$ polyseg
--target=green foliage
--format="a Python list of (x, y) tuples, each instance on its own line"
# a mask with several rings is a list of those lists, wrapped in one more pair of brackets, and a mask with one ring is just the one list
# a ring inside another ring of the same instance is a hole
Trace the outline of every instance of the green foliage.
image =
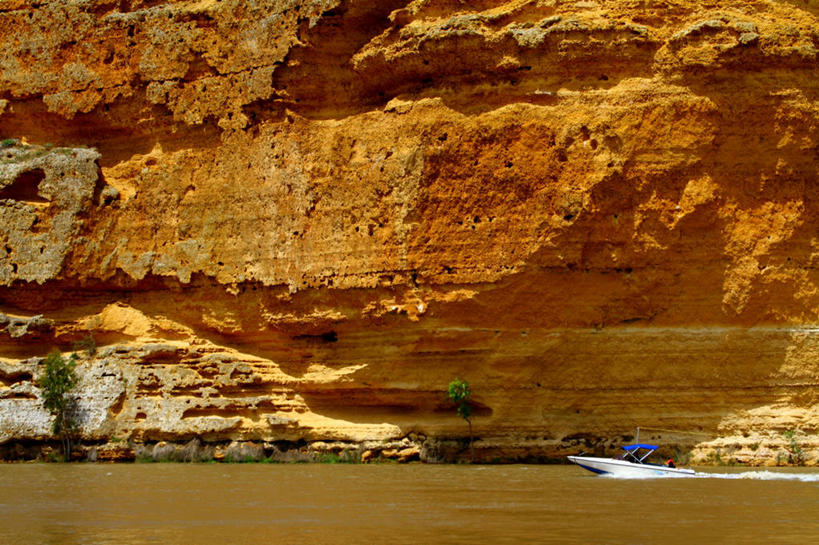
[(788, 458), (790, 463), (798, 465), (804, 464), (805, 458), (801, 445), (796, 438), (796, 430), (788, 430), (784, 432), (784, 436), (788, 441), (788, 445), (786, 449), (788, 452)]
[(331, 452), (332, 453), (323, 453), (317, 456), (316, 462), (320, 463), (329, 464), (334, 464), (341, 463), (341, 459), (339, 455)]
[[(45, 370), (39, 381), (39, 385), (42, 390), (43, 400), (43, 406), (53, 414), (62, 415), (66, 412), (70, 400), (67, 395), (77, 384), (78, 378), (74, 370), (76, 363), (76, 357), (72, 354), (66, 361), (59, 353), (55, 351), (49, 354), (44, 360)], [(59, 433), (64, 424), (59, 418), (54, 421), (53, 433)]]
[(11, 147), (17, 144), (17, 140), (13, 138), (7, 138), (0, 141), (0, 149)]
[(457, 414), (467, 422), (469, 429), (470, 462), (474, 461), (473, 437), (471, 416), (472, 410), (471, 401), (471, 391), (468, 382), (457, 378), (454, 381), (450, 382), (447, 392), (449, 398), (456, 408)]
[(467, 382), (457, 378), (453, 381), (449, 383), (448, 390), (448, 397), (456, 407), (458, 415), (465, 420), (469, 421), (472, 409), (470, 402), (471, 392), (468, 382)]
[(74, 370), (76, 365), (76, 357), (73, 353), (68, 360), (64, 359), (59, 352), (55, 351), (48, 354), (44, 361), (45, 368), (43, 373), (39, 379), (38, 384), (41, 389), (43, 406), (55, 417), (52, 430), (55, 435), (60, 435), (63, 443), (64, 455), (66, 461), (70, 460), (71, 444), (70, 436), (74, 429), (74, 423), (70, 416), (72, 399), (69, 394), (77, 384), (78, 378)]
[(331, 452), (318, 454), (315, 460), (317, 463), (330, 464), (353, 464), (360, 463), (360, 453), (353, 451), (345, 451), (340, 453), (335, 453)]

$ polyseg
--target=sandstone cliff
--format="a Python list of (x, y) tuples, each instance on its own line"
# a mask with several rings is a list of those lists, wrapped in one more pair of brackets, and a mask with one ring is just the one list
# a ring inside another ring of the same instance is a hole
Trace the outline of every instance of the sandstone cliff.
[(819, 457), (819, 334), (819, 180), (819, 7), (815, 1), (563, 0), (312, 0), (45, 0), (36, 6), (17, 0), (1, 0), (0, 10), (0, 253), (0, 444), (45, 440), (50, 429), (34, 383), (42, 356), (92, 335), (100, 350), (82, 361), (79, 406), (85, 441), (251, 441), (299, 445), (331, 441), (372, 445), (464, 437), (467, 429), (444, 400), (444, 390), (455, 376), (469, 380), (475, 395), (477, 450), (485, 458), (520, 459), (611, 447), (643, 425), (657, 440), (704, 458), (717, 452), (747, 461), (772, 461), (785, 446), (783, 432), (792, 428), (812, 459)]

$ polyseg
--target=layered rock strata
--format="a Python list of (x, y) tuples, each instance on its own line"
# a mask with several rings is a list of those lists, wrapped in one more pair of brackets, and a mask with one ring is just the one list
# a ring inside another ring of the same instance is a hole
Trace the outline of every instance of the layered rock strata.
[(714, 2), (494, 0), (165, 2), (47, 1), (35, 7), (11, 0), (0, 13), (0, 272), (0, 443), (47, 441), (50, 427), (35, 385), (43, 355), (92, 336), (99, 350), (81, 358), (77, 416), (86, 442), (251, 442), (270, 445), (367, 445), (369, 451), (415, 448), (430, 458), (452, 458), (468, 433), (443, 393), (458, 376), (473, 386), (477, 454), (485, 460), (550, 458), (579, 450), (609, 451), (641, 425), (648, 437), (701, 460), (782, 461), (799, 445), (809, 461), (818, 458), (817, 421), (819, 277), (816, 272), (819, 153), (819, 11), (808, 2), (740, 1)]

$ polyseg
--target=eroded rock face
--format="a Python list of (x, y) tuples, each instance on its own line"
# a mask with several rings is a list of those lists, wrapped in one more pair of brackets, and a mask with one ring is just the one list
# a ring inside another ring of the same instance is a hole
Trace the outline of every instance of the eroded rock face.
[[(39, 360), (22, 360), (11, 365), (0, 361), (0, 382), (4, 387), (0, 391), (0, 443), (12, 440), (48, 439), (51, 433), (53, 417), (42, 407), (39, 389), (33, 379), (39, 375)], [(73, 421), (81, 428), (83, 438), (91, 440), (107, 439), (114, 430), (114, 423), (111, 417), (119, 412), (118, 404), (122, 403), (125, 391), (122, 370), (109, 361), (99, 359), (83, 363), (76, 368), (81, 379), (74, 395), (71, 414)]]
[(46, 353), (92, 335), (100, 349), (81, 366), (88, 438), (125, 437), (140, 441), (395, 441), (417, 432), (431, 438), (465, 437), (467, 430), (445, 401), (444, 390), (455, 376), (469, 380), (475, 396), (477, 449), (486, 458), (550, 457), (581, 449), (608, 449), (641, 427), (656, 440), (699, 455), (763, 461), (785, 451), (784, 431), (794, 428), (809, 457), (816, 458), (817, 316), (817, 175), (819, 171), (819, 13), (800, 2), (608, 2), (418, 0), (411, 2), (224, 0), (220, 2), (49, 2), (34, 10), (16, 3), (0, 14), (0, 137), (7, 138), (0, 153), (0, 324), (2, 441), (42, 438), (47, 432), (46, 414), (37, 415), (36, 362)]
[(12, 141), (0, 151), (0, 235), (5, 245), (0, 253), (0, 285), (9, 286), (16, 281), (43, 283), (60, 275), (65, 257), (73, 244), (77, 244), (82, 220), (79, 215), (88, 212), (94, 191), (97, 186), (99, 169), (96, 161), (100, 155), (92, 150), (67, 148), (49, 149), (36, 146), (21, 146)]

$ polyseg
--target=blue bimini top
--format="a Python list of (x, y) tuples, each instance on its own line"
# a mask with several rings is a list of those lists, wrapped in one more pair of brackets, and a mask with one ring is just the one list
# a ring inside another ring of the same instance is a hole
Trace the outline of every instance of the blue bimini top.
[(639, 449), (657, 450), (659, 447), (655, 445), (645, 444), (634, 444), (630, 445), (626, 445), (621, 447), (624, 451), (633, 451)]

